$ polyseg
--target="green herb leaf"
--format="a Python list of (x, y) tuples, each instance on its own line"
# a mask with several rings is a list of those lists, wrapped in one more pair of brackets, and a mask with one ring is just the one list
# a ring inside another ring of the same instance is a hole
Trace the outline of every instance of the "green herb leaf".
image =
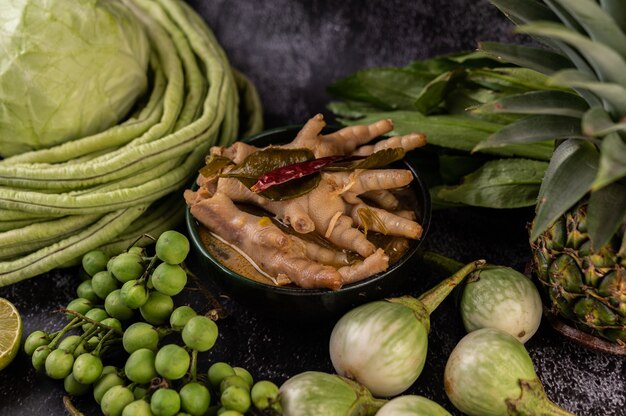
[(396, 161), (403, 159), (406, 153), (403, 148), (386, 148), (373, 153), (365, 158), (360, 160), (345, 162), (335, 162), (323, 168), (323, 170), (334, 171), (348, 171), (358, 169), (376, 169), (384, 167)]
[(595, 147), (587, 141), (569, 139), (560, 144), (555, 151), (545, 175), (539, 194), (536, 217), (531, 232), (531, 240), (533, 241), (589, 191), (596, 175), (598, 167), (598, 153)]
[[(321, 179), (321, 175), (319, 172), (297, 179), (295, 179), (283, 184), (273, 186), (257, 194), (273, 201), (278, 201), (292, 199), (304, 195), (317, 187)], [(257, 182), (256, 179), (246, 178), (237, 178), (249, 189)]]
[[(389, 135), (403, 135), (415, 132), (425, 133), (429, 144), (457, 150), (470, 151), (479, 143), (500, 129), (502, 125), (481, 120), (474, 117), (451, 115), (425, 116), (415, 111), (396, 111), (394, 112), (384, 112), (370, 113), (358, 120), (338, 119), (342, 123), (348, 125), (372, 123), (381, 119), (388, 118), (392, 119), (394, 123), (394, 129)], [(543, 160), (549, 160), (553, 149), (552, 143), (546, 142), (485, 149), (483, 153), (505, 156), (515, 156)]]
[(268, 147), (268, 148), (252, 153), (233, 169), (221, 175), (225, 177), (248, 178), (257, 180), (259, 176), (274, 169), (285, 166), (310, 160), (315, 158), (313, 152), (308, 149), (286, 149), (274, 147)]
[(206, 178), (216, 175), (220, 173), (222, 169), (228, 165), (233, 163), (230, 159), (216, 154), (212, 154), (206, 158), (206, 164), (200, 169), (199, 173)]
[(535, 204), (543, 176), (549, 163), (525, 159), (500, 159), (487, 162), (477, 170), (464, 178), (461, 185), (449, 187), (441, 187), (433, 191), (439, 199), (453, 203), (461, 203), (467, 205), (494, 208), (516, 208), (530, 206)]
[(504, 127), (484, 141), (478, 144), (474, 149), (474, 151), (482, 150), (495, 147), (516, 144), (533, 143), (562, 138), (583, 138), (581, 130), (581, 122), (579, 118), (553, 115), (538, 115), (524, 118), (514, 123)]
[(415, 60), (403, 68), (422, 74), (430, 74), (433, 78), (443, 73), (461, 68), (494, 67), (503, 66), (496, 59), (480, 51), (472, 51), (470, 52), (462, 52), (438, 56), (431, 59), (423, 59)]
[[(232, 170), (221, 175), (225, 177), (234, 177), (241, 181), (244, 185), (250, 189), (257, 181), (259, 177), (265, 173), (280, 167), (292, 164), (314, 159), (312, 151), (308, 149), (286, 149), (270, 147), (265, 149), (251, 154)], [(315, 188), (319, 183), (321, 174), (317, 173), (279, 185), (274, 186), (258, 194), (272, 200), (284, 200), (294, 198), (303, 195)]]
[(616, 182), (597, 191), (592, 192), (589, 200), (587, 220), (588, 228), (593, 248), (598, 249), (607, 243), (626, 219), (626, 185)]
[(347, 100), (349, 101), (334, 101), (330, 102), (327, 106), (328, 110), (329, 110), (336, 115), (343, 118), (354, 119), (358, 119), (364, 117), (369, 113), (375, 112), (379, 112), (380, 109), (370, 104), (361, 102), (353, 101)]
[(485, 156), (477, 155), (469, 155), (447, 154), (444, 153), (439, 155), (438, 159), (439, 165), (439, 173), (444, 184), (451, 185), (456, 185), (461, 181), (463, 177), (479, 169), (487, 160)]
[(428, 83), (422, 90), (415, 102), (416, 109), (425, 115), (435, 110), (446, 97), (449, 92), (457, 85), (459, 81), (465, 77), (466, 73), (465, 71), (458, 69), (452, 71), (444, 72)]
[(432, 75), (420, 74), (409, 70), (394, 68), (374, 68), (360, 71), (334, 83), (328, 87), (328, 92), (335, 97), (345, 99), (366, 102), (387, 110), (396, 109), (413, 109), (416, 101), (423, 88), (433, 77)]

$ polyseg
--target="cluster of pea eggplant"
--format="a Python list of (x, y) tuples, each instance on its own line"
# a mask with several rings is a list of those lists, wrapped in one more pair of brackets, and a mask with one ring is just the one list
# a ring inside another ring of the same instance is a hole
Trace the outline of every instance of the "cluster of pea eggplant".
[[(444, 389), (455, 408), (470, 416), (543, 415), (573, 415), (548, 399), (524, 344), (539, 328), (542, 310), (541, 301), (537, 288), (526, 276), (509, 267), (486, 265), (482, 259), (461, 267), (449, 277), (417, 298), (406, 296), (367, 303), (347, 312), (336, 324), (330, 336), (330, 358), (337, 374), (309, 371), (296, 375), (285, 382), (280, 388), (281, 400), (285, 416), (325, 415), (330, 416), (442, 416), (451, 414), (443, 407), (423, 396), (402, 395), (419, 377), (425, 364), (430, 326), (430, 315), (456, 286), (464, 282), (460, 302), (460, 313), (468, 334), (460, 340), (448, 358), (444, 375)], [(436, 261), (444, 259), (434, 253), (429, 253)]]

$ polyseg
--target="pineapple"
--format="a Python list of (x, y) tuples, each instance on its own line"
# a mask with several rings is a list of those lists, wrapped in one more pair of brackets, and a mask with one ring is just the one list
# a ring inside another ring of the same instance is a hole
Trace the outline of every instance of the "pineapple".
[(505, 127), (477, 147), (484, 148), (557, 139), (557, 143), (540, 189), (535, 218), (529, 231), (536, 273), (546, 288), (553, 310), (572, 322), (579, 328), (626, 348), (626, 182), (626, 0), (492, 0), (493, 4), (515, 23), (517, 31), (534, 37), (546, 47), (517, 46), (488, 42), (481, 44), (481, 49), (503, 61), (534, 69), (548, 75), (550, 84), (571, 88), (572, 96), (583, 97), (587, 104), (581, 107), (576, 99), (570, 104), (562, 99), (562, 93), (549, 91), (507, 97), (489, 107), (494, 111), (524, 114), (528, 116)]
[(551, 227), (531, 243), (535, 268), (538, 278), (545, 286), (554, 311), (573, 322), (583, 329), (614, 342), (624, 344), (626, 340), (626, 275), (623, 270), (626, 265), (626, 256), (618, 251), (625, 232), (622, 227), (613, 239), (598, 250), (592, 249), (587, 226), (587, 202), (582, 202), (558, 219)]

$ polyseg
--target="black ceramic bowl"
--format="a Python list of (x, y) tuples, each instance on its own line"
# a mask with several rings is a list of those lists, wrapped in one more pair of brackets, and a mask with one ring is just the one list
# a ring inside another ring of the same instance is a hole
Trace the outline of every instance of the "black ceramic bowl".
[[(201, 226), (191, 214), (189, 209), (186, 210), (186, 224), (191, 241), (191, 246), (200, 264), (201, 270), (200, 277), (215, 282), (233, 298), (246, 306), (280, 319), (310, 321), (317, 321), (337, 316), (358, 305), (387, 296), (392, 291), (405, 279), (408, 263), (424, 240), (428, 230), (431, 217), (431, 207), (429, 193), (426, 185), (420, 177), (415, 166), (406, 161), (398, 162), (398, 167), (409, 169), (415, 178), (410, 185), (415, 194), (417, 202), (416, 212), (423, 229), (422, 240), (411, 241), (408, 251), (384, 272), (373, 275), (361, 281), (346, 285), (335, 291), (324, 289), (306, 289), (289, 286), (279, 287), (254, 281), (228, 268), (212, 256), (203, 244), (199, 231)], [(265, 131), (245, 141), (259, 147), (290, 142), (302, 126), (289, 126)], [(198, 189), (194, 182), (192, 189)]]

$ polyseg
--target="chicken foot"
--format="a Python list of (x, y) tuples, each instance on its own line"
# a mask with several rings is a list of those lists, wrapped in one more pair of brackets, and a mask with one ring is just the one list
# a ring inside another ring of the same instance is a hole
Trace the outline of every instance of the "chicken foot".
[(291, 281), (304, 288), (326, 288), (337, 290), (345, 283), (349, 283), (386, 269), (388, 265), (388, 258), (382, 249), (376, 250), (371, 257), (356, 263), (338, 268), (316, 261), (320, 259), (345, 262), (340, 256), (330, 255), (329, 250), (285, 233), (268, 219), (243, 212), (225, 195), (219, 192), (210, 197), (205, 193), (186, 190), (184, 196), (193, 216), (204, 225), (248, 254), (267, 273), (280, 277), (286, 277)]
[[(373, 145), (366, 145), (372, 140), (390, 132), (393, 128), (393, 123), (391, 119), (380, 120), (369, 125), (349, 126), (325, 135), (320, 134), (326, 124), (322, 115), (317, 114), (306, 122), (291, 143), (274, 146), (278, 148), (293, 149), (306, 148), (311, 150), (317, 158), (341, 155), (355, 155), (366, 156), (383, 149), (390, 148), (403, 148), (406, 152), (426, 145), (426, 138), (424, 134), (418, 133), (412, 133), (401, 136), (395, 136), (381, 140)], [(236, 164), (241, 163), (247, 156), (261, 149), (249, 144), (241, 142), (236, 142), (228, 148), (212, 147), (211, 153), (229, 158)]]

